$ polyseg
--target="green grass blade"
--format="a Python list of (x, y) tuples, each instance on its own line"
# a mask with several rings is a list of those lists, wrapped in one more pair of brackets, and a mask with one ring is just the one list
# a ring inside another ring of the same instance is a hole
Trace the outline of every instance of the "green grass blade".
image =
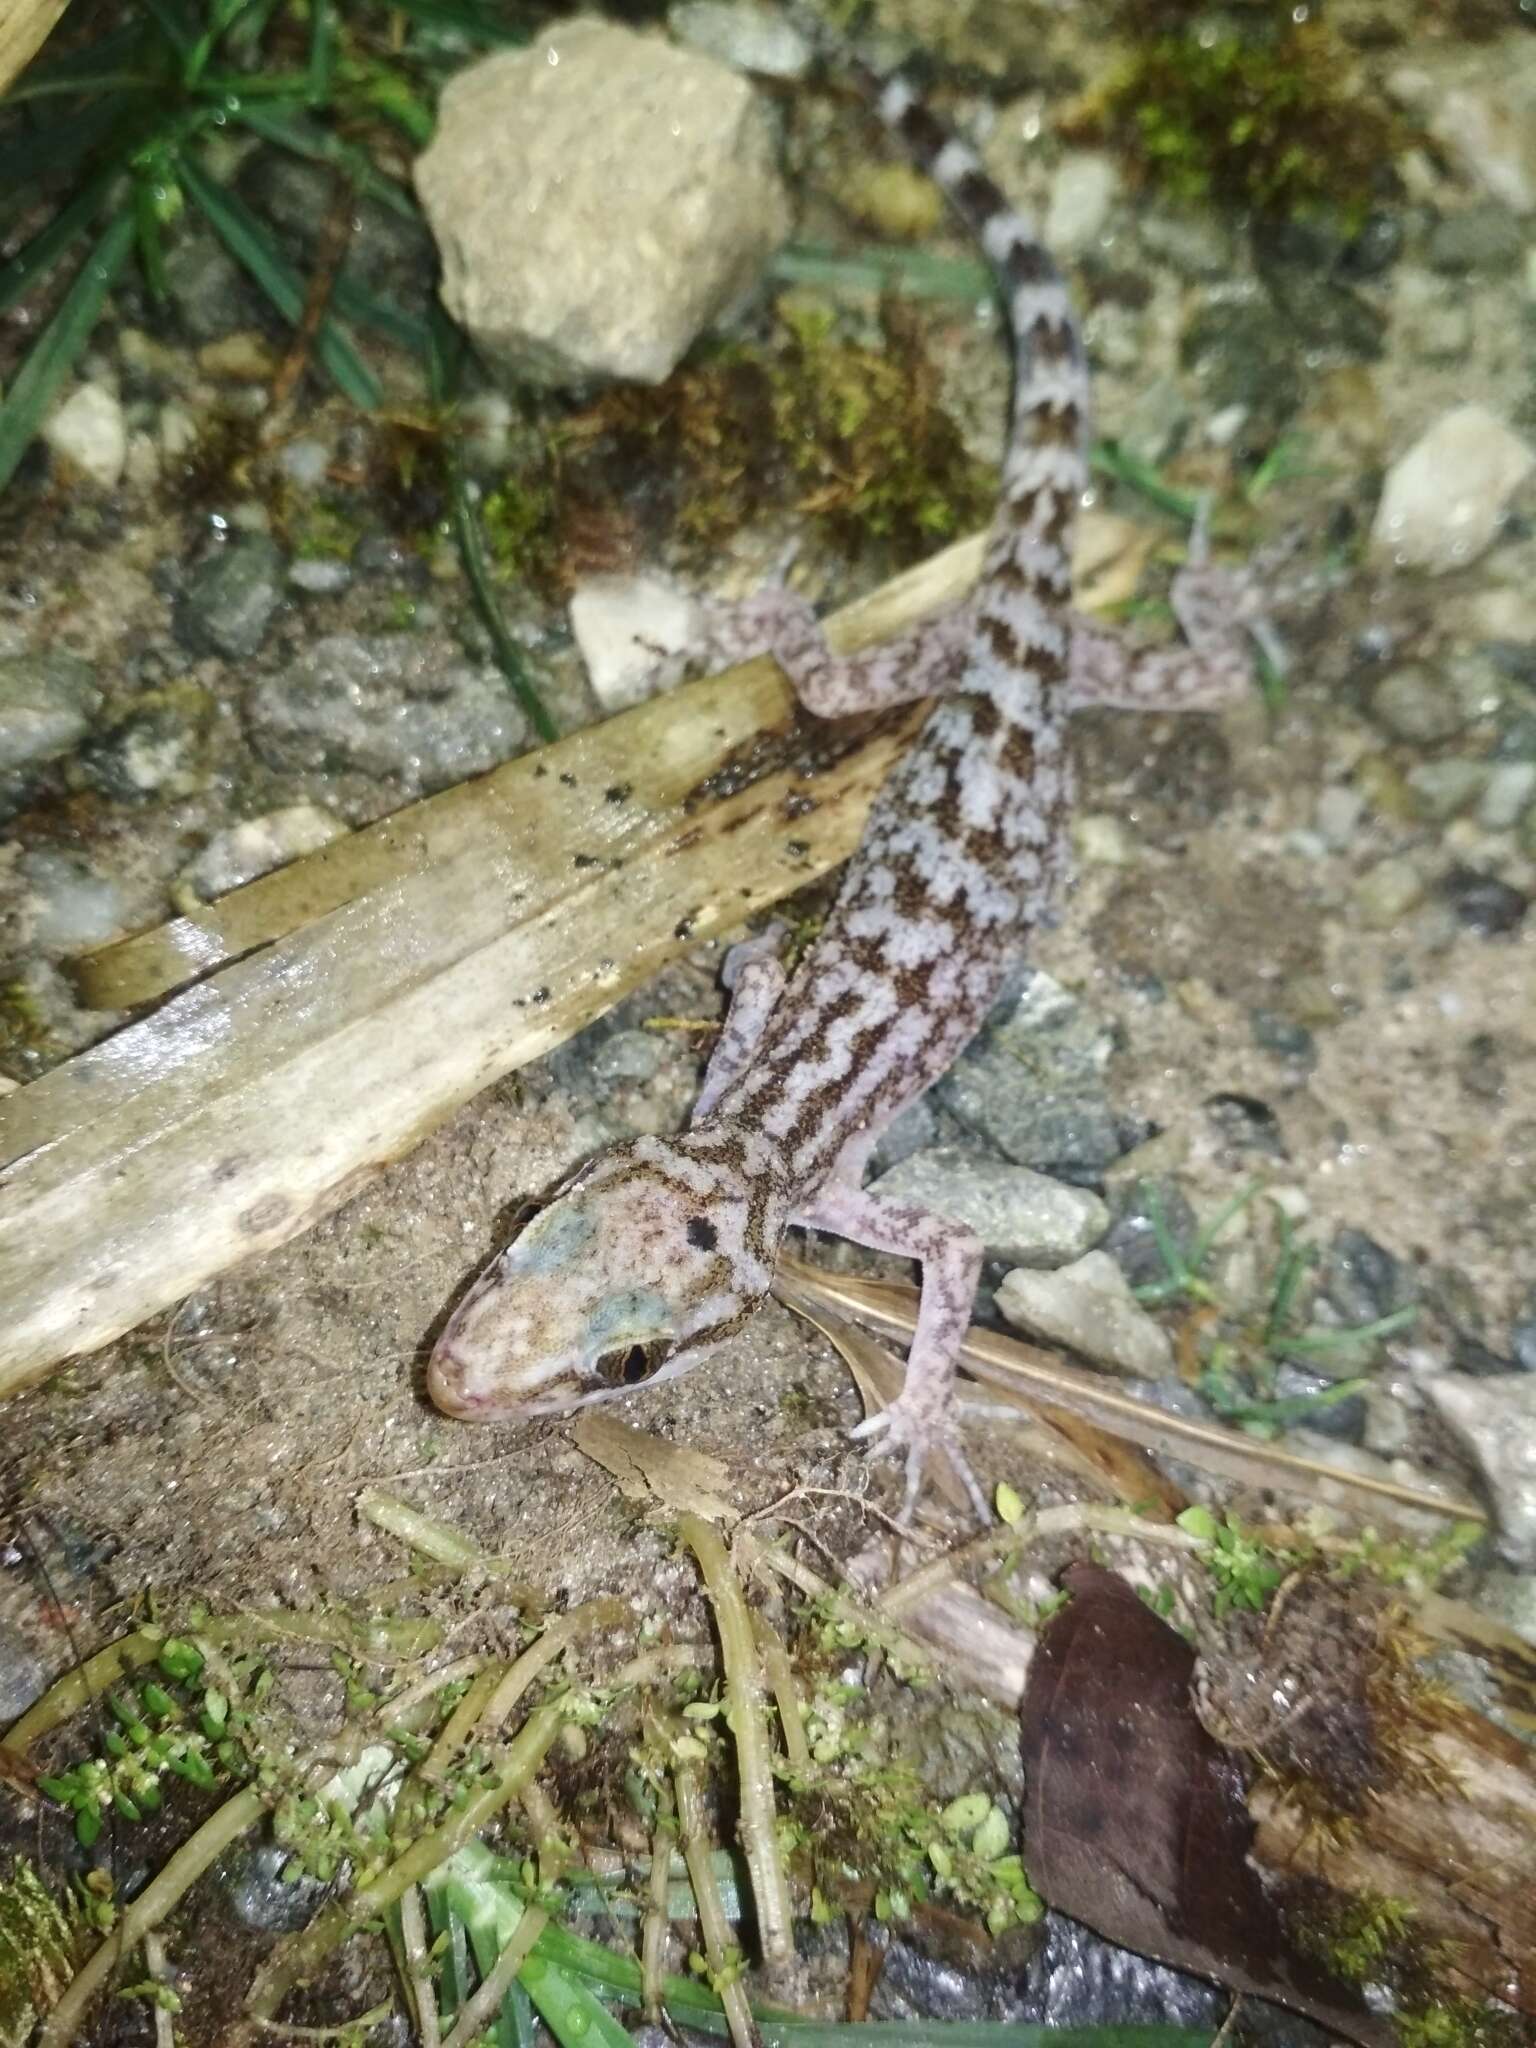
[(912, 296), (971, 302), (988, 297), (996, 288), (988, 267), (975, 260), (940, 257), (924, 251), (872, 247), (843, 252), (815, 244), (795, 243), (781, 250), (769, 265), (773, 276), (782, 283), (808, 285), (825, 290), (900, 291)]
[(27, 128), (18, 138), (0, 147), (0, 191), (30, 205), (41, 177), (70, 169), (107, 138), (122, 117), (122, 106), (110, 100), (89, 105), (78, 113)]
[(529, 30), (492, 18), (474, 4), (455, 4), (455, 0), (394, 0), (394, 11), (425, 27), (454, 37), (465, 36), (487, 43), (524, 47), (530, 39)]
[(376, 199), (404, 218), (419, 222), (421, 215), (411, 195), (398, 183), (380, 172), (363, 150), (328, 132), (299, 112), (262, 103), (242, 104), (235, 118), (267, 141), (307, 160), (329, 163), (345, 173), (358, 191)]
[(136, 223), (132, 209), (119, 213), (84, 261), (71, 286), (0, 403), (0, 490), (8, 484), (55, 396), (85, 346), (100, 317), (107, 296), (122, 271), (134, 245)]
[[(297, 326), (303, 315), (305, 296), (296, 273), (278, 249), (268, 229), (234, 193), (216, 183), (190, 157), (182, 159), (179, 170), (185, 188), (235, 258), (243, 265), (285, 318)], [(374, 410), (382, 401), (382, 387), (337, 324), (327, 318), (316, 337), (315, 353), (340, 390), (361, 410)]]
[(1153, 467), (1123, 448), (1115, 441), (1106, 439), (1095, 444), (1089, 458), (1093, 469), (1134, 491), (1152, 505), (1189, 525), (1193, 524), (1199, 508), (1198, 498), (1167, 484)]
[(430, 330), (427, 322), (376, 297), (343, 273), (336, 278), (331, 299), (338, 313), (353, 323), (370, 328), (385, 335), (420, 358), (426, 358), (430, 345)]
[(308, 69), (309, 91), (312, 102), (318, 105), (327, 102), (331, 98), (335, 48), (335, 24), (330, 0), (311, 0), (311, 27)]
[(105, 172), (90, 181), (37, 235), (0, 269), (0, 314), (27, 296), (54, 265), (69, 246), (91, 223), (100, 209), (116, 172)]

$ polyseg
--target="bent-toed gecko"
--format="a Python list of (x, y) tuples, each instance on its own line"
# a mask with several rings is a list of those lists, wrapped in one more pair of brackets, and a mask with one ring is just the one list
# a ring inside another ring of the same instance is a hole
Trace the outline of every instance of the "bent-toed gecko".
[(861, 1189), (861, 1173), (879, 1133), (945, 1071), (982, 1021), (1064, 877), (1071, 778), (1064, 733), (1068, 712), (1085, 702), (1157, 710), (1215, 707), (1243, 688), (1247, 673), (1240, 593), (1211, 568), (1185, 572), (1173, 595), (1188, 646), (1135, 653), (1071, 611), (1070, 541), (1087, 474), (1088, 377), (1081, 334), (1056, 265), (961, 141), (951, 138), (902, 80), (866, 80), (885, 123), (943, 190), (992, 263), (1007, 306), (1016, 379), (999, 504), (978, 588), (964, 604), (856, 657), (833, 657), (811, 607), (776, 587), (735, 610), (736, 653), (771, 651), (811, 712), (827, 717), (932, 696), (936, 705), (876, 801), (827, 923), (791, 981), (759, 947), (738, 968), (730, 1011), (686, 1133), (627, 1141), (586, 1165), (479, 1277), (442, 1331), (428, 1371), (433, 1400), (450, 1415), (505, 1420), (563, 1411), (683, 1374), (744, 1325), (769, 1291), (781, 1238), (791, 1225), (821, 1229), (921, 1263), (920, 1306), (902, 1394), (860, 1429), (906, 1451), (909, 1511), (927, 1454), (942, 1446), (959, 1464), (949, 1407), (958, 1351), (969, 1322), (983, 1251), (975, 1235), (952, 1221)]

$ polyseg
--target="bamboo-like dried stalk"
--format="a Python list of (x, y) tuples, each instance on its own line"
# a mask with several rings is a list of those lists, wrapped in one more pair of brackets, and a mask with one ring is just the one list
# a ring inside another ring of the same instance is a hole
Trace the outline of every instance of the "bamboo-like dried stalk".
[(68, 0), (8, 0), (0, 9), (0, 94), (6, 91), (41, 47), (64, 11)]
[[(851, 852), (869, 802), (920, 716), (917, 708), (860, 730), (801, 722), (777, 666), (764, 659), (653, 701), (421, 805), (97, 959), (82, 975), (94, 1000), (119, 1005), (204, 974), (156, 1011), (0, 1102), (0, 1396), (27, 1384), (61, 1359), (97, 1349), (240, 1259), (297, 1235), (484, 1086), (560, 1043), (684, 950), (813, 879)], [(976, 546), (966, 542), (878, 593), (837, 622), (844, 645), (880, 637), (959, 593), (975, 570)]]

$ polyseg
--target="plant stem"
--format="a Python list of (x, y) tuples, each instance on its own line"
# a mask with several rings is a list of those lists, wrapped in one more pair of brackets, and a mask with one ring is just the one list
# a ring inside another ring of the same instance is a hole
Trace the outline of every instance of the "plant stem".
[(749, 1608), (717, 1527), (694, 1513), (679, 1517), (678, 1533), (698, 1559), (720, 1632), (729, 1726), (735, 1742), (739, 1783), (739, 1833), (753, 1888), (764, 1963), (771, 1982), (787, 1973), (794, 1963), (792, 1915), (787, 1878), (779, 1852), (764, 1682)]

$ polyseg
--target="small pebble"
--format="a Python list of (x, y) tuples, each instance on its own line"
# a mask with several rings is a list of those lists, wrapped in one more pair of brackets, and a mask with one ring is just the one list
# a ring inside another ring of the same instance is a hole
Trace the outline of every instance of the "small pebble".
[(579, 585), (569, 600), (570, 623), (594, 693), (605, 713), (630, 707), (655, 694), (680, 672), (679, 661), (697, 639), (698, 609), (686, 592), (658, 574), (592, 576)]
[(1511, 499), (1536, 468), (1536, 454), (1522, 437), (1484, 406), (1469, 403), (1442, 414), (1388, 470), (1372, 530), (1372, 547), (1378, 559), (1400, 568), (1421, 568), (1438, 575), (1462, 567), (1483, 553), (1495, 539)]
[(1064, 157), (1053, 175), (1046, 211), (1045, 246), (1068, 257), (1092, 245), (1101, 234), (1122, 184), (1118, 167), (1112, 156), (1094, 151), (1072, 151)]
[(99, 488), (111, 490), (121, 480), (127, 456), (127, 425), (118, 395), (102, 383), (81, 384), (52, 414), (42, 427), (42, 437), (57, 460)]
[(73, 854), (49, 848), (34, 848), (22, 857), (21, 869), (29, 890), (31, 944), (45, 955), (67, 955), (106, 943), (120, 934), (126, 923), (124, 897), (117, 884), (95, 873), (84, 860)]
[(1439, 887), (1461, 925), (1482, 937), (1507, 936), (1519, 928), (1529, 905), (1529, 896), (1515, 886), (1496, 877), (1458, 864), (1443, 879)]
[(302, 489), (315, 491), (325, 480), (330, 461), (329, 450), (324, 442), (305, 438), (287, 443), (279, 453), (278, 464), (284, 475)]
[(45, 762), (69, 751), (84, 735), (102, 696), (94, 667), (78, 657), (60, 651), (37, 654), (15, 654), (0, 659), (0, 773)]
[(308, 595), (333, 595), (345, 590), (352, 582), (352, 571), (348, 562), (324, 558), (302, 558), (290, 563), (287, 573), (287, 585)]
[(182, 870), (181, 881), (201, 900), (209, 900), (345, 835), (346, 828), (340, 821), (311, 803), (299, 803), (246, 820), (216, 834), (190, 864)]
[(1464, 758), (1450, 758), (1416, 764), (1408, 773), (1407, 782), (1421, 815), (1430, 821), (1443, 822), (1470, 809), (1485, 789), (1488, 778), (1487, 768), (1482, 762)]
[(191, 572), (175, 615), (177, 636), (195, 652), (217, 654), (232, 660), (247, 659), (259, 649), (282, 596), (283, 559), (276, 545), (266, 536), (254, 535), (227, 543)]
[(1536, 760), (1510, 760), (1497, 763), (1489, 771), (1477, 813), (1479, 823), (1489, 831), (1513, 830), (1536, 796)]
[(997, 1305), (1008, 1321), (1035, 1336), (1069, 1347), (1092, 1361), (1138, 1378), (1159, 1379), (1173, 1372), (1173, 1353), (1169, 1336), (1136, 1301), (1118, 1265), (1105, 1251), (1096, 1250), (1050, 1274), (1017, 1269), (1006, 1275), (997, 1293)]
[(1383, 727), (1397, 737), (1411, 741), (1431, 743), (1450, 738), (1464, 727), (1467, 717), (1458, 696), (1446, 679), (1417, 664), (1393, 670), (1377, 685), (1371, 696), (1372, 715)]
[(1316, 1042), (1310, 1030), (1281, 1013), (1270, 1009), (1258, 1009), (1251, 1012), (1250, 1021), (1255, 1041), (1261, 1048), (1309, 1067), (1316, 1063)]
[(678, 42), (756, 76), (793, 80), (804, 76), (812, 60), (809, 43), (789, 21), (757, 5), (730, 4), (730, 0), (680, 0), (668, 10), (668, 25)]
[(1355, 884), (1354, 899), (1357, 911), (1363, 922), (1373, 929), (1387, 929), (1397, 922), (1422, 899), (1425, 889), (1424, 881), (1415, 864), (1405, 857), (1389, 857), (1368, 870)]
[(1343, 1226), (1331, 1238), (1322, 1269), (1323, 1292), (1346, 1324), (1362, 1324), (1378, 1320), (1404, 1304), (1409, 1297), (1400, 1263), (1392, 1253), (1363, 1231)]
[(1441, 1417), (1473, 1457), (1493, 1498), (1504, 1554), (1514, 1564), (1536, 1568), (1536, 1375), (1524, 1372), (1477, 1379), (1455, 1371), (1426, 1379), (1424, 1386)]

